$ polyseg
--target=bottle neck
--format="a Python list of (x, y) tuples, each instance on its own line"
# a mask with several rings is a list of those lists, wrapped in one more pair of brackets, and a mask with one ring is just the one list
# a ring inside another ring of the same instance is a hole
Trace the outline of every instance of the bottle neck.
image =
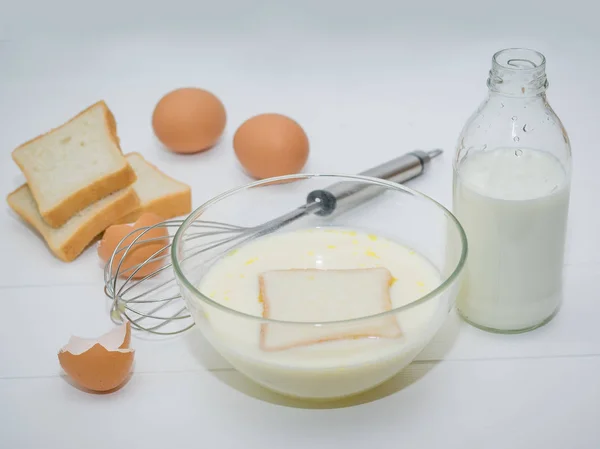
[(539, 96), (543, 96), (548, 86), (548, 83), (545, 71), (545, 57), (541, 54), (533, 50), (523, 49), (506, 49), (500, 51), (495, 54), (492, 60), (492, 65), (487, 82), (490, 93), (493, 95), (523, 98)]

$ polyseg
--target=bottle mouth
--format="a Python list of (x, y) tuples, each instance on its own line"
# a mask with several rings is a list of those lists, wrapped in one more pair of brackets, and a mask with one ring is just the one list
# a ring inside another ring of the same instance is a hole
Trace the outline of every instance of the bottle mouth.
[(493, 64), (505, 70), (526, 71), (538, 71), (544, 68), (546, 61), (545, 56), (539, 52), (531, 49), (521, 48), (510, 48), (501, 50), (495, 53), (493, 57)]
[(494, 54), (492, 60), (492, 67), (490, 71), (487, 84), (490, 91), (504, 95), (521, 97), (538, 95), (546, 90), (548, 86), (548, 82), (546, 76), (546, 59), (544, 55), (537, 51), (524, 48), (509, 48), (498, 51)]

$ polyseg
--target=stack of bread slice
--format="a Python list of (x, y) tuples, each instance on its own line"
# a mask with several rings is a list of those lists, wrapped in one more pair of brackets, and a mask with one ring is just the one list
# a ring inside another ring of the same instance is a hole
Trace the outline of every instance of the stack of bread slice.
[(8, 195), (8, 204), (21, 218), (32, 226), (44, 239), (53, 253), (60, 259), (67, 262), (74, 260), (100, 235), (111, 225), (135, 221), (142, 213), (152, 212), (166, 219), (188, 214), (191, 210), (191, 191), (189, 186), (168, 176), (149, 163), (139, 153), (123, 154), (117, 134), (114, 116), (104, 102), (100, 101), (86, 109), (63, 125), (21, 145), (13, 151), (12, 156), (26, 178), (26, 183)]

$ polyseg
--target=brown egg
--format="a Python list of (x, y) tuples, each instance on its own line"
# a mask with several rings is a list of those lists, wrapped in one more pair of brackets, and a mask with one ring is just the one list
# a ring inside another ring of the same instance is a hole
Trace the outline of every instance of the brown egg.
[(290, 118), (279, 114), (261, 114), (249, 119), (240, 126), (234, 136), (233, 144), (236, 156), (241, 164), (251, 176), (260, 179), (297, 173), (301, 171), (307, 161), (309, 153), (309, 142), (306, 134), (299, 124)]
[(223, 133), (226, 123), (226, 111), (221, 101), (213, 94), (205, 90), (197, 88), (179, 88), (163, 96), (156, 106), (152, 118), (152, 124), (155, 135), (167, 148), (177, 153), (194, 153), (206, 150), (214, 145)]
[(58, 353), (59, 363), (68, 376), (79, 386), (92, 391), (103, 392), (113, 390), (122, 385), (129, 375), (134, 359), (134, 350), (130, 348), (131, 331), (129, 321), (127, 323), (117, 327), (97, 339), (89, 339), (72, 336), (67, 344)]
[[(119, 269), (119, 274), (123, 277), (129, 277), (137, 267), (135, 266), (145, 262), (149, 258), (153, 259), (132, 276), (138, 278), (146, 276), (162, 267), (165, 261), (166, 250), (161, 251), (169, 242), (168, 230), (162, 226), (150, 230), (144, 234), (128, 252), (122, 265)], [(97, 248), (98, 256), (107, 263), (122, 239), (131, 233), (120, 245), (119, 249), (125, 248), (132, 243), (134, 239), (144, 232), (143, 228), (152, 226), (163, 221), (162, 217), (151, 213), (143, 213), (134, 224), (113, 225), (106, 230)], [(121, 251), (115, 255), (112, 264), (112, 272), (114, 275), (125, 252)], [(140, 228), (139, 232), (132, 232)]]

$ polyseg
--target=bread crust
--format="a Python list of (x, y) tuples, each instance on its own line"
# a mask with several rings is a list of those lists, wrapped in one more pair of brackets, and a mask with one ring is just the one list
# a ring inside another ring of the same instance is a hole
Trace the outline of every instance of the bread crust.
[(117, 224), (121, 224), (135, 222), (143, 213), (152, 213), (161, 217), (166, 220), (186, 215), (190, 213), (191, 209), (191, 191), (189, 190), (185, 192), (176, 193), (167, 195), (157, 199), (144, 206), (140, 206), (135, 210), (119, 220), (118, 220)]
[[(99, 200), (132, 184), (137, 178), (135, 172), (125, 159), (122, 168), (95, 181), (79, 191), (72, 194), (54, 207), (46, 211), (40, 211), (41, 216), (48, 225), (54, 228), (58, 228), (65, 224), (73, 215)], [(88, 107), (61, 125), (24, 143), (12, 151), (12, 158), (24, 174), (34, 199), (38, 202), (39, 192), (32, 186), (31, 177), (26, 167), (18, 161), (16, 153), (22, 148), (58, 130), (77, 119), (90, 110), (98, 106), (103, 108), (105, 125), (111, 139), (121, 154), (123, 154), (116, 130), (116, 120), (105, 102), (101, 100)]]
[(40, 229), (31, 216), (22, 208), (18, 202), (12, 200), (13, 196), (23, 189), (28, 187), (25, 183), (7, 196), (7, 201), (10, 206), (18, 215), (38, 232), (44, 239), (48, 247), (56, 257), (65, 262), (70, 262), (76, 259), (98, 235), (124, 215), (128, 213), (139, 206), (139, 199), (133, 188), (127, 187), (125, 193), (90, 216), (84, 224), (68, 239), (58, 247), (52, 245), (48, 231), (43, 229)]
[(166, 220), (186, 215), (190, 213), (192, 207), (191, 188), (185, 184), (166, 174), (153, 164), (149, 162), (138, 152), (134, 152), (124, 155), (127, 157), (134, 155), (141, 157), (147, 165), (164, 177), (168, 178), (181, 185), (187, 187), (184, 191), (168, 194), (154, 200), (147, 204), (142, 205), (134, 211), (119, 220), (117, 224), (131, 223), (136, 221), (143, 213), (152, 213), (157, 215)]

